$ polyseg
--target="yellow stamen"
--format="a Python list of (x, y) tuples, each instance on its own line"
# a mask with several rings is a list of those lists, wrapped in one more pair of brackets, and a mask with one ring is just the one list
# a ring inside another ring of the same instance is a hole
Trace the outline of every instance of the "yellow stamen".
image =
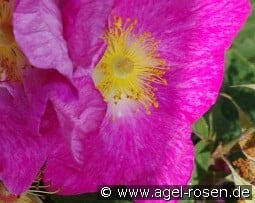
[(41, 186), (42, 182), (43, 173), (44, 165), (37, 175), (36, 179), (33, 182), (33, 183), (27, 191), (27, 194), (30, 194), (36, 196), (42, 197), (47, 194), (55, 194), (61, 191), (61, 188), (59, 188), (55, 191), (49, 192), (50, 191), (46, 191), (44, 190), (51, 187), (50, 183), (49, 185), (42, 185)]
[[(94, 81), (97, 87), (103, 95), (106, 102), (111, 102), (116, 105), (125, 98), (133, 102), (130, 103), (143, 107), (149, 115), (151, 107), (158, 108), (159, 105), (155, 94), (157, 90), (154, 84), (167, 85), (167, 81), (164, 77), (165, 74), (169, 69), (164, 59), (161, 58), (157, 50), (158, 50), (159, 41), (155, 40), (151, 34), (152, 33), (146, 33), (134, 34), (134, 29), (138, 22), (127, 19), (124, 23), (120, 17), (115, 17), (113, 24), (106, 33), (103, 38), (104, 38), (107, 44), (106, 50), (101, 60), (96, 67), (93, 74)], [(139, 108), (135, 108), (136, 112)]]
[(0, 81), (15, 81), (19, 80), (19, 69), (24, 68), (26, 61), (25, 57), (24, 56), (18, 47), (15, 41), (13, 32), (12, 21), (12, 6), (10, 2), (1, 0), (0, 3)]

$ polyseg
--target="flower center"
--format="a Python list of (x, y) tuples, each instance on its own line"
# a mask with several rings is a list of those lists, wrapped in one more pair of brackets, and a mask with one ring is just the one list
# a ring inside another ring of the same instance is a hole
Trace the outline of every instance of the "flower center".
[(6, 1), (0, 1), (0, 82), (3, 81), (15, 81), (19, 80), (19, 69), (23, 68), (25, 66), (26, 60), (24, 56), (18, 47), (15, 41), (13, 32), (12, 23), (12, 10), (10, 2)]
[(8, 45), (7, 46), (11, 44), (14, 40), (13, 30), (12, 25), (7, 24), (3, 24), (1, 25), (0, 26), (0, 44), (4, 45)]
[(156, 93), (157, 89), (154, 85), (168, 85), (164, 75), (169, 68), (166, 64), (165, 60), (163, 60), (157, 50), (158, 50), (159, 41), (156, 41), (150, 33), (134, 33), (134, 29), (137, 24), (137, 21), (132, 21), (128, 18), (124, 23), (120, 17), (115, 17), (113, 23), (113, 24), (105, 34), (104, 38), (107, 44), (106, 50), (102, 58), (96, 67), (93, 74), (93, 78), (97, 88), (98, 88), (104, 97), (105, 101), (117, 107), (121, 103), (125, 103), (127, 105), (135, 106), (134, 111), (136, 112), (144, 108), (149, 115), (151, 107), (157, 108), (159, 104), (158, 104), (155, 92)]
[(134, 62), (130, 60), (131, 59), (125, 57), (119, 56), (120, 57), (116, 57), (115, 61), (114, 59), (113, 62), (112, 66), (115, 76), (116, 74), (116, 77), (122, 78), (126, 78), (134, 69)]

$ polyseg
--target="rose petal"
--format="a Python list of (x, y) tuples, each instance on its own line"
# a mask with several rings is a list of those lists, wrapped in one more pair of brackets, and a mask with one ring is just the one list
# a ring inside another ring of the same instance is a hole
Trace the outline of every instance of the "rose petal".
[(23, 97), (24, 93), (15, 95), (17, 97), (12, 97), (6, 89), (4, 94), (4, 91), (1, 87), (1, 96), (0, 109), (1, 113), (0, 122), (0, 144), (1, 148), (0, 165), (0, 179), (11, 194), (20, 194), (26, 191), (35, 179), (36, 176), (43, 164), (46, 158), (46, 152), (43, 147), (41, 149), (42, 140), (37, 132), (38, 126), (35, 120), (39, 120), (33, 116), (29, 110), (27, 100)]
[(191, 1), (183, 0), (162, 1), (155, 3), (145, 0), (138, 0), (132, 1), (125, 0), (116, 2), (110, 18), (112, 20), (114, 16), (119, 16), (124, 19), (128, 18), (139, 21), (133, 30), (135, 34), (147, 32), (152, 34), (156, 41), (160, 41), (158, 48), (161, 58), (165, 59), (170, 70), (165, 76), (168, 81), (167, 87), (156, 85), (159, 91), (157, 94), (159, 105), (173, 115), (178, 114), (180, 118), (186, 117), (187, 122), (192, 123), (208, 110), (211, 105), (215, 102), (223, 79), (224, 59), (224, 52), (230, 46), (231, 42), (243, 25), (251, 10), (251, 6), (248, 0), (195, 0)]
[[(74, 1), (66, 1), (67, 3), (63, 7), (62, 14), (63, 12), (64, 32), (67, 43), (70, 55), (75, 65), (75, 66), (82, 65), (82, 69), (90, 68), (94, 68), (95, 64), (97, 63), (99, 58), (104, 50), (104, 41), (101, 39), (106, 29), (108, 16), (114, 0), (97, 1), (81, 0), (76, 0)], [(83, 74), (82, 70), (78, 70), (82, 73), (77, 73), (78, 74)]]
[(69, 58), (67, 51), (66, 43), (63, 37), (63, 32), (61, 14), (56, 1), (42, 0), (35, 1), (31, 0), (25, 1), (20, 0), (17, 4), (13, 16), (13, 21), (14, 31), (15, 37), (22, 50), (32, 65), (38, 68), (45, 69), (56, 69), (65, 76), (70, 77), (73, 70), (72, 63)]
[(65, 147), (59, 148), (54, 157), (48, 160), (45, 170), (44, 177), (44, 182), (51, 182), (51, 190), (55, 190), (62, 187), (60, 194), (75, 194), (87, 192), (95, 192), (98, 185), (110, 184), (118, 185), (122, 184), (131, 185), (136, 185), (143, 184), (150, 185), (164, 184), (168, 185), (175, 184), (187, 184), (192, 172), (193, 164), (193, 150), (192, 143), (190, 139), (190, 129), (185, 127), (175, 120), (164, 113), (149, 117), (145, 115), (135, 118), (131, 118), (119, 119), (113, 122), (110, 118), (106, 118), (99, 134), (87, 136), (83, 143), (86, 148), (83, 159), (87, 161), (82, 165), (75, 164), (72, 160)]
[(106, 105), (102, 97), (99, 92), (95, 88), (92, 79), (88, 77), (83, 77), (74, 79), (74, 82), (79, 92), (79, 100), (74, 100), (68, 103), (60, 100), (58, 96), (52, 98), (52, 101), (57, 114), (63, 135), (70, 138), (71, 146), (75, 159), (80, 162), (84, 161), (83, 152), (86, 148), (87, 145), (83, 146), (83, 138), (85, 141), (87, 136), (93, 136), (98, 134), (99, 128), (104, 117), (106, 108)]

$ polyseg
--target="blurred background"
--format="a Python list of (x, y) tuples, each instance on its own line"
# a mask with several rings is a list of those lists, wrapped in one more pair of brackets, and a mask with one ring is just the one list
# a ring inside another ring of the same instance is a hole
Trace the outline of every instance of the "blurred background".
[[(249, 185), (254, 188), (255, 182), (255, 89), (255, 12), (253, 12), (244, 27), (235, 40), (233, 44), (226, 54), (224, 83), (221, 89), (221, 93), (216, 103), (193, 127), (193, 133), (192, 137), (195, 147), (195, 167), (191, 182), (192, 185), (215, 185), (220, 187), (223, 185)], [(43, 202), (48, 203), (95, 203), (99, 202), (126, 203), (131, 201), (113, 201), (97, 200), (97, 194), (85, 194), (80, 196), (63, 197), (55, 195), (45, 195)], [(237, 200), (182, 200), (181, 203), (208, 202), (237, 202)], [(253, 8), (255, 8), (255, 0), (252, 0)], [(250, 203), (255, 202), (255, 194), (254, 199), (249, 201)]]

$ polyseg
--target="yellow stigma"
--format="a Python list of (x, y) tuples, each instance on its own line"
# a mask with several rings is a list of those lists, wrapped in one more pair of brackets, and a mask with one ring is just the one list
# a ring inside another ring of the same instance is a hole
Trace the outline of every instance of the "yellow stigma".
[(24, 56), (16, 44), (13, 32), (12, 21), (12, 8), (13, 10), (11, 3), (8, 1), (0, 0), (0, 81), (15, 81), (19, 80), (19, 69), (24, 67), (26, 62), (26, 60)]
[(134, 34), (134, 29), (138, 22), (127, 19), (124, 23), (120, 17), (115, 17), (113, 24), (105, 34), (104, 38), (107, 44), (106, 50), (102, 58), (95, 68), (93, 75), (94, 81), (97, 87), (103, 95), (106, 102), (111, 102), (117, 105), (123, 100), (129, 100), (132, 105), (136, 105), (138, 111), (141, 105), (149, 115), (152, 106), (156, 108), (158, 107), (157, 99), (155, 94), (157, 90), (155, 84), (168, 85), (164, 75), (169, 68), (166, 64), (165, 60), (163, 60), (157, 50), (158, 50), (159, 41), (155, 40), (151, 34), (146, 32)]

